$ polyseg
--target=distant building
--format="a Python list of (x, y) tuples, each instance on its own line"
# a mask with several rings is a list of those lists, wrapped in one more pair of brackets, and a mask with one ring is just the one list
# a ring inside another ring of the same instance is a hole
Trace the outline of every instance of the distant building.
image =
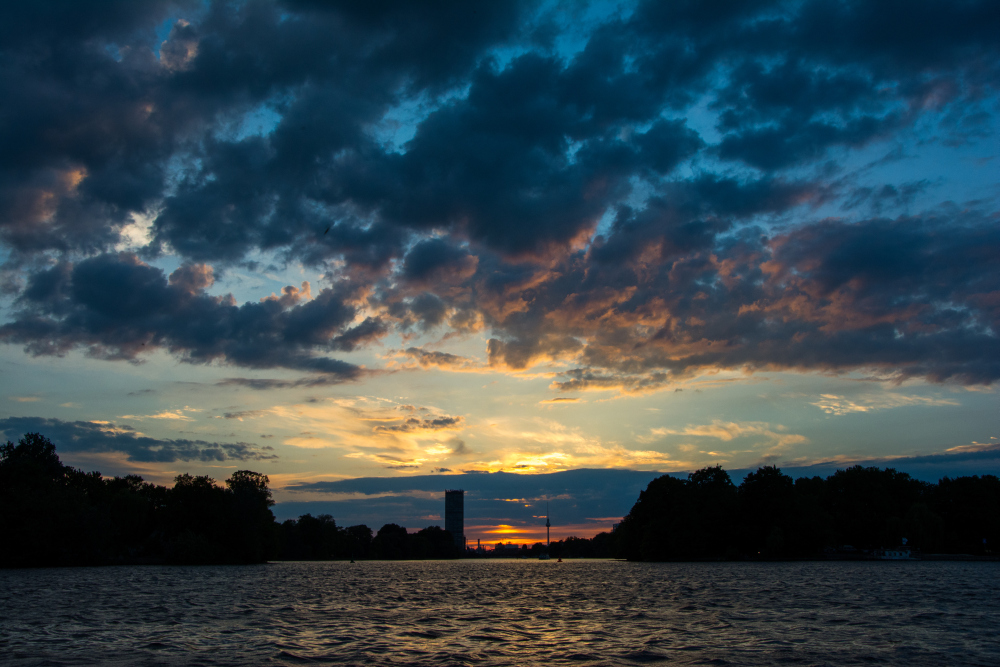
[(503, 542), (499, 542), (494, 546), (494, 551), (496, 554), (519, 555), (522, 551), (526, 550), (526, 546), (515, 544), (508, 542), (505, 545)]
[(446, 490), (445, 505), (445, 529), (451, 533), (457, 547), (464, 548), (465, 544), (464, 527), (464, 490)]

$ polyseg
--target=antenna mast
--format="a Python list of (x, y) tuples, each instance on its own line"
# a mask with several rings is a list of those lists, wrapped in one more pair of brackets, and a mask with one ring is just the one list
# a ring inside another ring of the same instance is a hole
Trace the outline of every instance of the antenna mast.
[(551, 525), (549, 518), (549, 509), (547, 501), (546, 518), (547, 540), (546, 547), (548, 550), (550, 543), (550, 532), (549, 530)]

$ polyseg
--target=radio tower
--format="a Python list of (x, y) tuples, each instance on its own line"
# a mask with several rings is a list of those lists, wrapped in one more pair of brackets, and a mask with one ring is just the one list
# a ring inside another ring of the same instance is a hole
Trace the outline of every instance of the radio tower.
[(547, 501), (546, 520), (547, 537), (546, 550), (548, 551), (550, 543), (550, 537), (549, 532), (550, 526), (548, 502)]

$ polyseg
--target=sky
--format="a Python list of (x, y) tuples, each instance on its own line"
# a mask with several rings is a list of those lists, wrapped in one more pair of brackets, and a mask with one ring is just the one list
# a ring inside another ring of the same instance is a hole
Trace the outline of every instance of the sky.
[(109, 475), (135, 474), (164, 485), (183, 472), (224, 479), (240, 468), (268, 474), (280, 519), (327, 511), (342, 525), (398, 523), (412, 530), (443, 523), (444, 489), (465, 488), (467, 538), (528, 542), (542, 538), (548, 510), (555, 538), (609, 530), (657, 475), (722, 465), (735, 479), (763, 464), (797, 475), (824, 474), (853, 464), (891, 466), (922, 479), (1000, 472), (1000, 134), (1000, 3), (984, 1), (516, 2), (76, 1), (3, 2), (0, 14), (0, 432), (11, 441), (30, 431), (48, 435), (65, 463)]

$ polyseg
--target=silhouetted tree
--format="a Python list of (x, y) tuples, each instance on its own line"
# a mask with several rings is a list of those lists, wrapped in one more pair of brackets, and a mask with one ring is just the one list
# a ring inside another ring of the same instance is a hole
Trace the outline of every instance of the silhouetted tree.
[(689, 545), (682, 558), (715, 558), (735, 553), (733, 544), (737, 526), (738, 491), (726, 471), (717, 465), (699, 470), (689, 475), (688, 484), (691, 495), (689, 505), (694, 521), (689, 530)]
[(299, 517), (298, 521), (290, 520), (283, 523), (281, 532), (284, 547), (281, 554), (281, 558), (293, 560), (326, 560), (344, 556), (344, 541), (341, 532), (332, 516), (325, 514), (314, 517), (309, 513)]
[(225, 489), (217, 485), (214, 479), (207, 476), (194, 476), (185, 473), (177, 476), (168, 496), (164, 529), (165, 533), (165, 556), (170, 562), (182, 564), (211, 563), (222, 563), (228, 560), (222, 536), (228, 531), (228, 504)]
[(560, 558), (589, 558), (594, 557), (594, 545), (592, 539), (570, 536), (561, 540), (551, 543), (549, 552), (551, 557)]
[(230, 500), (229, 541), (229, 552), (232, 559), (247, 562), (262, 562), (276, 553), (276, 542), (277, 534), (274, 515), (270, 509), (274, 504), (268, 485), (270, 480), (266, 475), (248, 470), (235, 471), (225, 482)]
[(848, 544), (862, 550), (898, 545), (905, 535), (913, 546), (981, 554), (994, 541), (1000, 541), (1000, 484), (995, 477), (944, 479), (936, 486), (921, 482), (895, 470), (858, 466), (838, 471), (826, 479), (816, 477), (793, 480), (774, 466), (765, 466), (747, 475), (734, 496), (728, 474), (718, 466), (694, 472), (685, 481), (668, 475), (652, 481), (610, 539), (615, 555), (631, 559), (656, 560), (732, 557), (807, 557), (819, 554), (824, 547), (839, 547)]
[(423, 529), (414, 534), (409, 536), (410, 542), (409, 557), (419, 559), (442, 559), (455, 558), (461, 554), (461, 549), (455, 545), (452, 534), (438, 526), (432, 526)]
[(909, 508), (927, 495), (928, 485), (893, 469), (881, 469), (874, 467), (853, 466), (845, 470), (839, 470), (827, 479), (826, 504), (833, 521), (833, 527), (840, 542), (864, 549), (871, 549), (886, 545), (898, 545), (903, 537), (904, 518)]
[(738, 493), (727, 473), (719, 465), (699, 470), (689, 474), (686, 480), (666, 475), (652, 481), (616, 531), (617, 554), (630, 559), (653, 560), (685, 560), (723, 557), (732, 552), (737, 518)]
[(792, 541), (794, 548), (793, 555), (803, 557), (817, 554), (825, 547), (834, 546), (837, 540), (832, 525), (832, 520), (827, 509), (827, 481), (818, 476), (808, 478), (803, 477), (795, 480), (794, 509), (796, 520), (796, 526)]
[(597, 558), (611, 558), (614, 554), (613, 534), (609, 532), (601, 532), (590, 539), (591, 545), (591, 552), (590, 557)]
[(785, 556), (796, 536), (796, 527), (794, 520), (794, 483), (791, 477), (783, 474), (774, 466), (765, 466), (748, 474), (738, 489), (741, 519), (740, 534), (742, 548), (748, 548), (751, 554), (758, 554), (772, 558)]
[(940, 517), (940, 536), (935, 545), (937, 550), (947, 553), (1000, 554), (1000, 479), (992, 475), (952, 478), (944, 477), (931, 494), (935, 515)]
[[(41, 434), (27, 433), (16, 445), (7, 441), (0, 449), (0, 566), (78, 565), (135, 562), (214, 563), (252, 563), (303, 548), (297, 524), (292, 532), (276, 525), (271, 508), (273, 504), (267, 475), (247, 470), (235, 471), (222, 487), (208, 476), (178, 475), (172, 488), (150, 484), (135, 475), (105, 479), (98, 471), (86, 473), (61, 463), (54, 445)], [(311, 539), (311, 557), (369, 557), (372, 533), (364, 525), (341, 531), (327, 514), (314, 519), (306, 514), (303, 531), (308, 534), (312, 529), (311, 519), (320, 524), (318, 541)]]
[(632, 560), (655, 559), (657, 555), (671, 553), (671, 515), (680, 510), (685, 503), (686, 481), (665, 474), (651, 481), (645, 490), (640, 492), (638, 500), (620, 524), (616, 533), (618, 556)]
[(410, 558), (410, 546), (406, 529), (394, 523), (382, 525), (372, 543), (372, 553), (375, 559), (397, 560)]
[(346, 545), (347, 550), (346, 557), (354, 559), (366, 559), (372, 557), (372, 546), (373, 538), (372, 531), (367, 525), (362, 524), (348, 527), (345, 531)]
[(45, 566), (71, 564), (78, 552), (82, 561), (89, 563), (93, 557), (90, 553), (81, 553), (77, 548), (81, 541), (87, 538), (85, 527), (80, 520), (79, 514), (86, 506), (86, 498), (70, 484), (72, 469), (62, 465), (51, 442), (39, 433), (26, 433), (16, 446), (9, 441), (0, 448), (0, 533), (4, 538), (0, 558), (6, 567)]
[[(247, 470), (235, 471), (221, 487), (209, 476), (178, 475), (172, 488), (151, 484), (135, 475), (105, 479), (98, 471), (86, 473), (61, 463), (52, 442), (38, 433), (27, 433), (17, 443), (0, 444), (0, 566), (11, 567), (149, 562), (202, 563), (250, 563), (276, 557), (291, 559), (374, 558), (449, 558), (460, 554), (448, 532), (434, 525), (412, 534), (392, 522), (383, 526), (375, 537), (366, 525), (339, 528), (331, 515), (305, 516), (275, 524), (268, 476)], [(695, 471), (683, 479), (667, 475), (651, 481), (616, 531), (587, 538), (570, 537), (550, 545), (554, 557), (624, 557), (635, 560), (677, 560), (744, 557), (810, 557), (825, 548), (850, 544), (861, 549), (898, 545), (903, 536), (920, 549), (948, 553), (997, 554), (1000, 541), (1000, 479), (991, 475), (943, 479), (936, 485), (921, 482), (895, 470), (856, 466), (826, 477), (792, 479), (771, 465), (749, 473), (737, 489), (721, 466)], [(518, 555), (539, 554), (545, 545), (520, 548)]]

